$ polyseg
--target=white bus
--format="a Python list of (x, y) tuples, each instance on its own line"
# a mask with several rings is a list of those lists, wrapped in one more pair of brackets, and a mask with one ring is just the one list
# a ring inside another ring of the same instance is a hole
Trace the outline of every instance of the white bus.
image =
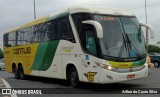
[(73, 8), (69, 8), (62, 12), (44, 17), (34, 21), (21, 26), (13, 30), (9, 31), (4, 34), (4, 50), (5, 70), (9, 72), (14, 74), (16, 79), (24, 79), (25, 75), (29, 75), (45, 77), (63, 79), (69, 80), (73, 87), (78, 87), (80, 80), (81, 82), (98, 83), (104, 84), (107, 83), (112, 83), (130, 80), (146, 77), (148, 73), (148, 67), (146, 62), (147, 54), (147, 50), (143, 33), (141, 27), (145, 27), (150, 30), (152, 36), (153, 31), (151, 26), (145, 24), (139, 23), (135, 15), (127, 11), (119, 9), (102, 7), (75, 7)]

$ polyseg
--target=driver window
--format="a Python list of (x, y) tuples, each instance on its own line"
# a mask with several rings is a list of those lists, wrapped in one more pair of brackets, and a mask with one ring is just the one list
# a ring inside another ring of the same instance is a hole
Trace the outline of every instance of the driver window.
[(91, 25), (86, 25), (85, 27), (86, 41), (86, 51), (87, 51), (92, 54), (95, 55), (97, 55), (96, 43), (95, 38), (95, 28)]

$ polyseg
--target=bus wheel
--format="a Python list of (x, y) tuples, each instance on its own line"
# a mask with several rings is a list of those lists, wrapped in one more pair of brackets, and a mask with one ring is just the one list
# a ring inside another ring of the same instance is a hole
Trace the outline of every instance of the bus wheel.
[(19, 77), (19, 73), (15, 65), (13, 68), (13, 72), (16, 79), (19, 79), (20, 75)]
[(72, 67), (70, 71), (70, 75), (69, 80), (70, 78), (70, 83), (72, 86), (73, 87), (78, 87), (79, 86), (79, 82), (78, 73), (75, 67)]
[(22, 65), (19, 67), (19, 75), (20, 79), (23, 79), (21, 80), (25, 79), (24, 71)]

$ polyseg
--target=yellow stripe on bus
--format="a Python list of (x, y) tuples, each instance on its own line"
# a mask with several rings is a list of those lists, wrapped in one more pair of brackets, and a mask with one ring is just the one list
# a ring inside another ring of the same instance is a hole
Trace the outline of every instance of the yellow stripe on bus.
[(107, 62), (113, 66), (113, 67), (120, 68), (128, 68), (132, 67), (133, 62), (119, 62), (109, 61)]

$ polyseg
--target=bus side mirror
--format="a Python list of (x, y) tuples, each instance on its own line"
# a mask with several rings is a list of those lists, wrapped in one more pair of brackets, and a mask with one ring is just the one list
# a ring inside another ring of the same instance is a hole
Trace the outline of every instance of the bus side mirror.
[(140, 23), (140, 26), (142, 26), (150, 30), (150, 38), (153, 39), (154, 39), (154, 31), (152, 26), (147, 24)]
[(87, 21), (82, 21), (83, 24), (90, 24), (94, 26), (96, 30), (97, 36), (99, 38), (103, 38), (103, 29), (100, 23), (96, 21), (90, 20), (85, 20)]

